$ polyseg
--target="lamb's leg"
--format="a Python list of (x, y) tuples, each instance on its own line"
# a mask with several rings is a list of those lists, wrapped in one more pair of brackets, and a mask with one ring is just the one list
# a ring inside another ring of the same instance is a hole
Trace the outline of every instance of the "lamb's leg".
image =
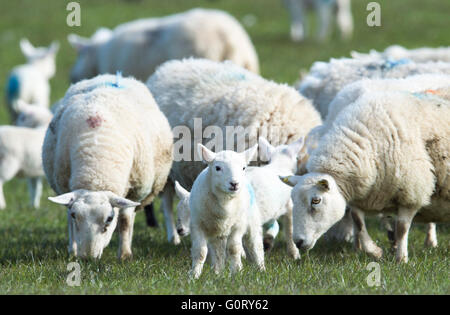
[(428, 223), (427, 228), (427, 235), (425, 241), (425, 246), (434, 248), (437, 247), (438, 244), (436, 230), (436, 224), (434, 223)]
[(319, 40), (323, 41), (326, 40), (329, 35), (330, 31), (330, 26), (332, 18), (333, 8), (333, 4), (331, 1), (327, 2), (322, 1), (318, 1), (316, 5), (316, 7), (318, 14), (319, 26), (320, 24), (318, 31), (318, 36)]
[(29, 178), (28, 181), (28, 185), (30, 194), (30, 198), (31, 206), (36, 209), (39, 208), (40, 204), (40, 200), (42, 193), (42, 180), (39, 176), (34, 178)]
[(395, 231), (396, 235), (395, 235), (397, 247), (396, 254), (396, 258), (397, 262), (408, 262), (408, 252), (407, 248), (408, 244), (408, 236), (410, 227), (413, 219), (418, 210), (400, 207), (398, 211), (398, 218), (397, 216)]
[(375, 242), (372, 240), (367, 231), (364, 218), (364, 213), (360, 210), (352, 206), (351, 211), (352, 217), (354, 221), (355, 237), (355, 244), (358, 249), (362, 249), (365, 252), (371, 255), (377, 259), (381, 258), (383, 252), (381, 248), (377, 246)]
[[(243, 233), (239, 229), (235, 229), (228, 238), (227, 245), (227, 253), (230, 260), (230, 269), (232, 273), (239, 272), (242, 268), (242, 262), (241, 260), (243, 248), (242, 241)], [(252, 254), (252, 250), (250, 245), (247, 249), (250, 257)], [(262, 250), (262, 231), (260, 235), (261, 248)]]
[(299, 250), (296, 246), (293, 240), (293, 222), (292, 211), (293, 207), (292, 200), (289, 200), (288, 204), (286, 206), (287, 212), (286, 210), (285, 219), (285, 235), (287, 246), (287, 250), (289, 255), (296, 260), (296, 259), (300, 259), (300, 255)]
[(135, 207), (129, 207), (131, 208), (121, 209), (119, 212), (118, 224), (119, 230), (119, 248), (118, 255), (119, 259), (123, 260), (132, 257), (131, 243), (132, 243), (133, 228), (135, 216)]
[(262, 238), (262, 228), (260, 224), (252, 224), (255, 222), (251, 222), (249, 225), (248, 230), (244, 237), (245, 244), (248, 251), (248, 257), (249, 261), (256, 264), (260, 270), (265, 270), (264, 261), (264, 252), (263, 243), (261, 242)]
[(0, 160), (0, 210), (2, 210), (6, 208), (6, 202), (4, 196), (3, 188), (3, 184), (10, 180), (16, 175), (20, 168), (19, 161), (14, 157), (7, 157)]
[(76, 242), (74, 238), (73, 231), (73, 220), (68, 210), (67, 216), (68, 218), (68, 228), (69, 240), (68, 249), (69, 255), (72, 255), (77, 256), (77, 246)]
[[(202, 232), (197, 229), (191, 229), (191, 238), (192, 246), (191, 250), (192, 260), (192, 265), (191, 269), (189, 273), (192, 278), (198, 279), (202, 272), (203, 266), (207, 257), (208, 249), (207, 243), (205, 238)], [(213, 261), (215, 262), (216, 258), (214, 256)]]
[(144, 207), (144, 208), (146, 219), (147, 226), (154, 228), (158, 228), (159, 227), (158, 222), (155, 216), (154, 211), (154, 207), (153, 203), (152, 203), (148, 205)]
[(269, 251), (273, 248), (274, 244), (274, 240), (276, 237), (279, 231), (279, 225), (277, 221), (278, 220), (273, 219), (268, 222), (268, 228), (264, 235), (263, 241), (264, 249), (265, 251)]
[(177, 232), (173, 216), (173, 202), (174, 190), (172, 185), (166, 185), (162, 194), (162, 206), (164, 214), (165, 221), (168, 241), (176, 245), (180, 243), (180, 238)]
[(341, 33), (341, 37), (345, 40), (347, 40), (351, 38), (353, 31), (353, 19), (351, 9), (351, 5), (350, 0), (338, 0), (337, 21), (337, 23)]
[(303, 41), (307, 35), (307, 25), (306, 21), (305, 14), (304, 0), (285, 0), (285, 4), (289, 12), (291, 18), (290, 35), (292, 40), (296, 42)]
[(6, 203), (3, 190), (3, 182), (0, 182), (0, 210), (4, 210), (6, 207)]
[(226, 238), (221, 237), (223, 238), (216, 238), (212, 240), (211, 240), (209, 249), (211, 250), (210, 254), (212, 259), (212, 265), (216, 274), (219, 274), (223, 269), (225, 264), (226, 252), (226, 246), (227, 242)]

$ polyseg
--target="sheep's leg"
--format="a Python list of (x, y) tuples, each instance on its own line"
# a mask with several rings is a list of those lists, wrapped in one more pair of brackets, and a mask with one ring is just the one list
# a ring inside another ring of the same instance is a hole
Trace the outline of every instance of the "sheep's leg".
[[(242, 262), (241, 260), (243, 248), (242, 241), (243, 236), (241, 230), (234, 230), (228, 238), (227, 245), (227, 253), (230, 260), (230, 269), (232, 273), (239, 272), (242, 268)], [(252, 252), (251, 246), (247, 247), (249, 256), (251, 256)], [(262, 246), (262, 232), (260, 235), (261, 248)]]
[(158, 228), (159, 227), (158, 222), (155, 216), (154, 211), (154, 207), (153, 203), (152, 203), (148, 205), (144, 207), (144, 208), (146, 219), (147, 226), (154, 228)]
[(285, 219), (285, 235), (287, 246), (287, 250), (289, 255), (296, 260), (296, 259), (300, 259), (300, 255), (299, 250), (296, 246), (293, 240), (293, 222), (292, 211), (293, 207), (292, 200), (289, 200), (288, 204), (286, 206), (287, 212), (286, 210)]
[(319, 40), (323, 41), (326, 40), (329, 35), (330, 31), (330, 23), (332, 19), (333, 7), (333, 2), (329, 1), (329, 2), (320, 1), (318, 2), (317, 3), (316, 8), (318, 12), (319, 23), (320, 25), (318, 29), (318, 36)]
[(36, 209), (37, 208), (39, 208), (40, 204), (40, 200), (42, 193), (42, 181), (40, 177), (37, 177), (33, 178), (29, 178), (28, 181), (28, 185), (29, 189), (31, 206)]
[(67, 214), (68, 216), (68, 226), (69, 242), (68, 249), (69, 255), (72, 255), (77, 256), (77, 246), (76, 242), (74, 238), (73, 229), (73, 220), (68, 210)]
[(427, 228), (427, 235), (425, 241), (425, 246), (434, 248), (437, 247), (438, 244), (436, 230), (436, 224), (434, 223), (428, 223)]
[(256, 264), (260, 270), (265, 270), (264, 261), (264, 249), (262, 241), (261, 243), (262, 237), (262, 228), (260, 224), (252, 224), (255, 222), (251, 222), (249, 225), (248, 230), (244, 238), (245, 243), (248, 250), (248, 258), (251, 262)]
[(3, 184), (10, 180), (16, 175), (20, 168), (20, 167), (19, 163), (17, 159), (13, 157), (9, 158), (5, 158), (1, 160), (0, 161), (0, 210), (2, 210), (6, 208), (6, 202), (4, 196), (3, 188)]
[(226, 252), (226, 246), (227, 242), (226, 238), (217, 238), (213, 240), (211, 240), (210, 246), (212, 263), (214, 270), (215, 273), (218, 274), (223, 270), (225, 264)]
[(173, 202), (174, 190), (172, 185), (166, 185), (163, 191), (162, 198), (162, 206), (164, 214), (165, 221), (168, 241), (176, 245), (180, 243), (180, 238), (177, 232), (174, 221), (173, 214)]
[(360, 210), (352, 206), (351, 212), (354, 223), (355, 235), (355, 244), (358, 249), (362, 249), (365, 252), (371, 255), (377, 259), (381, 258), (383, 252), (381, 248), (377, 246), (375, 242), (372, 240), (367, 231), (364, 218), (364, 213)]
[(337, 13), (337, 23), (341, 33), (341, 37), (346, 40), (350, 39), (352, 35), (354, 26), (353, 25), (353, 19), (351, 11), (351, 5), (350, 0), (338, 0), (337, 2), (338, 6)]
[(0, 182), (0, 210), (4, 210), (6, 207), (6, 203), (3, 190), (3, 182)]
[(278, 220), (273, 219), (268, 222), (268, 228), (264, 235), (263, 241), (264, 249), (265, 251), (269, 251), (273, 248), (274, 244), (274, 240), (276, 237), (279, 231), (279, 225), (277, 221)]
[[(208, 248), (206, 240), (203, 234), (197, 229), (191, 229), (191, 238), (192, 246), (191, 250), (192, 260), (192, 266), (190, 272), (190, 276), (196, 279), (200, 277), (208, 252)], [(214, 264), (215, 262), (216, 258), (212, 256)]]
[(307, 25), (305, 16), (304, 11), (305, 13), (304, 0), (285, 0), (285, 4), (287, 7), (291, 18), (290, 35), (292, 40), (296, 42), (303, 41), (307, 35)]
[(132, 257), (131, 243), (132, 243), (133, 228), (135, 216), (135, 210), (134, 206), (129, 208), (119, 210), (119, 218), (118, 222), (119, 230), (119, 248), (118, 255), (119, 259), (123, 260)]
[(391, 243), (392, 247), (396, 248), (395, 247), (395, 231), (391, 221), (392, 219), (393, 218), (387, 215), (382, 215), (381, 220), (383, 228), (386, 229), (388, 238)]
[(398, 216), (396, 221), (395, 232), (395, 236), (397, 247), (396, 254), (396, 258), (397, 262), (404, 262), (404, 263), (408, 262), (408, 252), (407, 248), (408, 244), (408, 236), (410, 227), (413, 219), (418, 210), (400, 207), (398, 211)]

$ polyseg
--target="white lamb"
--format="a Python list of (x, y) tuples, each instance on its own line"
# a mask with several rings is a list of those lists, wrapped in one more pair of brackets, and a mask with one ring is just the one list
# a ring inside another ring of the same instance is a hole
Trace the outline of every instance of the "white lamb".
[(57, 112), (47, 131), (43, 148), (43, 166), (50, 185), (60, 196), (48, 198), (53, 202), (67, 206), (68, 210), (69, 240), (69, 251), (77, 256), (99, 258), (110, 240), (118, 222), (119, 228), (119, 258), (123, 259), (131, 256), (131, 245), (136, 206), (149, 204), (165, 185), (172, 161), (173, 147), (172, 133), (168, 121), (158, 107), (145, 85), (134, 79), (104, 75), (88, 80), (82, 81), (70, 87), (63, 100), (63, 104)]
[(408, 232), (413, 219), (424, 222), (450, 222), (450, 167), (448, 160), (450, 153), (450, 87), (441, 89), (419, 93), (382, 91), (364, 93), (353, 103), (341, 111), (330, 130), (322, 138), (308, 160), (307, 167), (309, 173), (303, 176), (284, 177), (284, 180), (294, 187), (292, 194), (294, 205), (294, 239), (298, 247), (311, 249), (319, 237), (344, 215), (346, 206), (350, 205), (355, 223), (356, 245), (377, 258), (381, 257), (382, 251), (372, 240), (367, 232), (364, 221), (364, 214), (397, 213), (395, 242), (397, 261), (404, 262), (408, 261), (407, 242)]
[(27, 104), (20, 100), (18, 100), (14, 109), (18, 115), (17, 126), (0, 126), (0, 209), (4, 209), (6, 206), (3, 190), (3, 185), (16, 176), (27, 178), (30, 196), (31, 207), (38, 208), (40, 204), (40, 199), (42, 192), (42, 177), (44, 173), (42, 166), (41, 150), (46, 130), (48, 125), (52, 119), (52, 115), (47, 108)]
[[(184, 187), (190, 190), (193, 182), (204, 166), (201, 162), (194, 159), (195, 143), (217, 143), (216, 150), (219, 151), (223, 148), (232, 149), (241, 151), (256, 144), (259, 136), (263, 136), (273, 145), (287, 144), (307, 135), (310, 129), (321, 124), (320, 115), (309, 102), (294, 89), (288, 86), (269, 81), (229, 62), (220, 63), (202, 59), (187, 59), (165, 62), (149, 79), (147, 84), (160, 108), (165, 114), (173, 129), (175, 138), (182, 138), (175, 142), (175, 158), (170, 177), (174, 183), (175, 179)], [(172, 220), (166, 220), (169, 241), (180, 242)], [(170, 211), (173, 203), (173, 191), (164, 192), (163, 207), (166, 213)]]
[(247, 257), (257, 265), (260, 270), (264, 270), (264, 253), (262, 239), (262, 229), (254, 192), (252, 186), (248, 181), (245, 175), (245, 169), (257, 151), (257, 145), (241, 153), (227, 150), (214, 153), (198, 143), (198, 154), (208, 166), (199, 175), (194, 182), (189, 200), (189, 205), (191, 212), (192, 267), (190, 273), (195, 279), (200, 276), (209, 248), (211, 252), (212, 264), (215, 272), (220, 273), (224, 267), (225, 259), (229, 258), (231, 271), (236, 272), (242, 269), (241, 257), (243, 250), (243, 237), (247, 251)]
[(134, 21), (120, 25), (110, 33), (104, 31), (90, 40), (72, 34), (68, 38), (69, 42), (78, 51), (79, 55), (71, 73), (71, 81), (74, 82), (100, 74), (122, 71), (124, 75), (130, 75), (145, 82), (154, 71), (157, 66), (168, 60), (190, 57), (199, 57), (218, 61), (229, 60), (254, 72), (259, 73), (259, 66), (257, 54), (248, 35), (238, 21), (228, 13), (218, 10), (196, 8), (182, 13), (165, 17), (144, 19)]
[(20, 40), (20, 47), (27, 60), (26, 64), (20, 65), (13, 68), (9, 75), (7, 82), (6, 93), (7, 102), (10, 112), (12, 121), (16, 121), (17, 115), (14, 109), (14, 104), (19, 100), (39, 106), (48, 107), (50, 100), (50, 88), (49, 79), (54, 76), (56, 67), (55, 62), (56, 55), (59, 49), (59, 43), (53, 42), (48, 48), (42, 47), (35, 48), (27, 39)]
[(392, 60), (381, 59), (377, 57), (368, 56), (364, 58), (350, 59), (351, 58), (331, 59), (329, 63), (323, 62), (315, 62), (311, 68), (310, 72), (300, 84), (298, 89), (303, 95), (312, 100), (314, 105), (320, 112), (324, 120), (327, 117), (329, 105), (340, 90), (344, 88), (347, 84), (364, 79), (377, 79), (404, 78), (411, 75), (422, 74), (450, 74), (450, 63), (440, 62), (415, 63), (408, 59)]
[(393, 45), (386, 48), (383, 52), (379, 52), (375, 50), (371, 50), (368, 54), (353, 52), (351, 53), (352, 57), (357, 58), (364, 57), (368, 55), (382, 58), (395, 60), (404, 59), (409, 59), (421, 63), (419, 62), (439, 61), (450, 62), (450, 47), (436, 47), (438, 48), (425, 47), (413, 49), (407, 49), (399, 45)]

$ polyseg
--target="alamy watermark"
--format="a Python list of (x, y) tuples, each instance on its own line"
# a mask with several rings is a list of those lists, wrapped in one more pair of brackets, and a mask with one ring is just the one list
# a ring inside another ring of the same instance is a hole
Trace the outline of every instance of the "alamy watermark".
[(66, 22), (69, 27), (80, 26), (81, 26), (81, 8), (79, 3), (77, 2), (69, 2), (66, 7), (66, 10), (71, 12), (67, 15)]
[(375, 262), (371, 262), (366, 266), (366, 270), (370, 272), (366, 279), (366, 282), (369, 287), (375, 287), (373, 286), (379, 287), (381, 284), (381, 268), (379, 263)]
[(368, 15), (366, 19), (367, 25), (370, 27), (378, 26), (377, 27), (381, 26), (381, 7), (379, 3), (377, 2), (370, 2), (369, 4), (368, 2), (366, 9), (367, 11), (371, 11)]

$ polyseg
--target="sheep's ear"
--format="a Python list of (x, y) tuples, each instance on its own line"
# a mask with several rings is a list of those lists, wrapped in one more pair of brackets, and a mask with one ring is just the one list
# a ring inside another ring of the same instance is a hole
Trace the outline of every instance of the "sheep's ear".
[(252, 147), (241, 153), (244, 157), (247, 165), (248, 164), (252, 161), (256, 153), (258, 148), (258, 144), (257, 144)]
[(69, 43), (75, 50), (79, 51), (84, 48), (90, 45), (91, 43), (90, 39), (79, 36), (75, 34), (69, 34), (67, 37), (67, 39)]
[(288, 145), (288, 150), (289, 154), (293, 157), (297, 157), (299, 154), (304, 145), (304, 139), (302, 136), (301, 138), (292, 143)]
[(216, 154), (204, 146), (200, 143), (198, 143), (197, 150), (199, 155), (205, 163), (209, 164), (210, 163), (215, 160)]
[(293, 187), (297, 184), (300, 179), (301, 176), (292, 175), (290, 176), (279, 176), (280, 180), (284, 183), (292, 187)]
[(116, 207), (122, 209), (139, 206), (141, 204), (140, 203), (129, 200), (130, 199), (123, 198), (113, 193), (110, 193), (109, 200), (110, 204), (114, 207)]
[(266, 162), (270, 161), (270, 160), (272, 156), (275, 151), (275, 147), (270, 144), (264, 137), (259, 137), (258, 141), (259, 147), (259, 156), (262, 161)]
[(324, 191), (328, 191), (330, 190), (329, 186), (329, 182), (325, 179), (322, 179), (318, 181), (316, 185), (320, 190)]
[(20, 47), (22, 52), (26, 58), (29, 58), (35, 55), (36, 51), (36, 48), (30, 43), (28, 39), (24, 38), (20, 40)]
[(60, 45), (58, 41), (53, 41), (49, 47), (47, 51), (49, 53), (47, 54), (52, 54), (56, 55), (56, 54), (59, 50)]
[(189, 197), (190, 193), (180, 185), (178, 181), (175, 181), (175, 191), (179, 199), (181, 200)]
[(55, 203), (66, 206), (70, 204), (75, 200), (76, 196), (75, 192), (70, 192), (68, 193), (63, 194), (53, 197), (48, 197), (49, 200)]

